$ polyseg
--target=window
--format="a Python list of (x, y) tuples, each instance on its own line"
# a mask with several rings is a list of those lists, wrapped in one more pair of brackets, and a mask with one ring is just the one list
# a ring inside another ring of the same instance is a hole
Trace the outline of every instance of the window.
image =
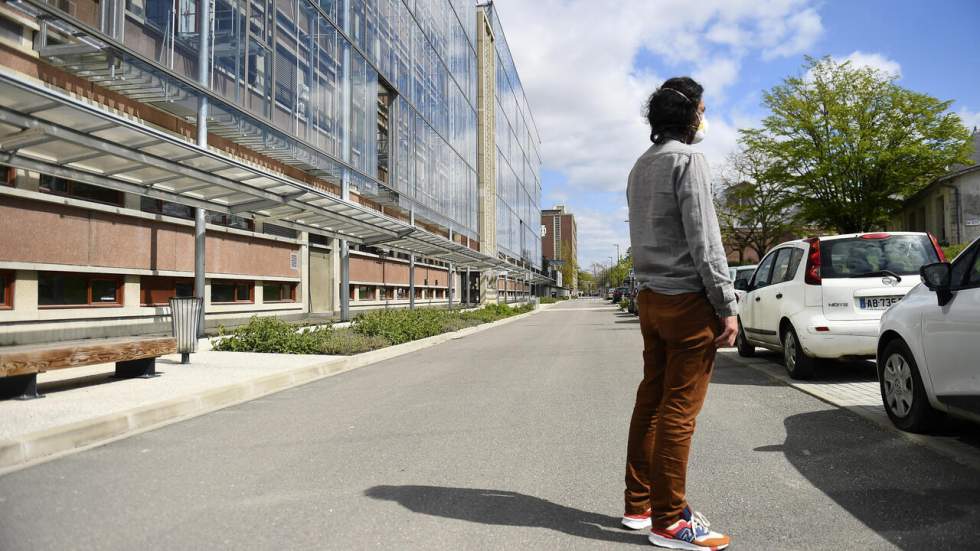
[(189, 278), (183, 278), (152, 276), (142, 276), (140, 282), (140, 289), (141, 305), (146, 306), (155, 306), (168, 305), (170, 297), (189, 297), (194, 296), (193, 289), (193, 280)]
[(969, 285), (980, 285), (980, 254), (977, 254), (975, 258), (973, 263), (972, 270), (969, 276)]
[[(298, 232), (294, 229), (276, 225), (269, 223), (263, 223), (262, 228), (262, 232), (266, 234), (293, 239), (298, 238)], [(313, 243), (313, 233), (310, 236), (310, 242)]]
[(394, 92), (387, 87), (384, 83), (379, 81), (377, 99), (377, 172), (379, 180), (384, 183), (389, 183), (390, 161), (390, 129), (391, 109), (394, 98)]
[(752, 288), (761, 288), (769, 285), (770, 278), (776, 255), (776, 251), (766, 256), (757, 270), (750, 286)]
[(40, 178), (39, 189), (44, 192), (118, 206), (123, 206), (124, 201), (123, 193), (115, 190), (100, 187), (42, 174)]
[(207, 212), (207, 222), (213, 224), (250, 231), (254, 231), (254, 221), (250, 219), (235, 215), (230, 215), (212, 212)]
[(952, 265), (951, 282), (951, 288), (956, 289), (962, 287), (972, 287), (980, 285), (980, 253), (980, 245), (976, 244), (963, 252)]
[(88, 274), (77, 274), (54, 272), (38, 272), (38, 304), (42, 307), (85, 306), (122, 306), (122, 291), (123, 277), (114, 275)]
[(16, 183), (16, 169), (13, 167), (4, 167), (4, 171), (3, 178), (0, 182), (0, 185), (4, 185), (14, 187)]
[(138, 18), (142, 19), (145, 15), (144, 0), (126, 0), (125, 5), (127, 11), (132, 14)]
[(793, 280), (803, 256), (803, 250), (796, 248), (785, 248), (780, 250), (777, 258), (774, 263), (771, 280), (771, 284), (776, 284)]
[(254, 286), (253, 282), (241, 281), (216, 280), (211, 283), (211, 304), (226, 303), (250, 303), (254, 301)]
[[(331, 247), (331, 239), (325, 236), (318, 234), (314, 234), (310, 233), (309, 236), (309, 244), (321, 247)], [(265, 223), (263, 227), (266, 227)]]
[(755, 267), (751, 268), (742, 268), (736, 269), (735, 273), (735, 277), (733, 279), (733, 283), (737, 282), (742, 281), (748, 282), (751, 278), (755, 271)]
[(141, 211), (151, 213), (160, 214), (185, 219), (194, 219), (194, 208), (186, 205), (150, 198), (145, 196), (141, 198)]
[(269, 303), (282, 302), (296, 302), (296, 283), (266, 282), (263, 285), (263, 302)]
[(0, 309), (11, 309), (13, 306), (13, 288), (15, 277), (15, 273), (12, 271), (0, 271)]
[(922, 265), (937, 262), (939, 257), (928, 236), (924, 235), (910, 235), (870, 234), (866, 236), (842, 239), (826, 240), (821, 242), (821, 273), (824, 278), (837, 278), (856, 277), (885, 270), (901, 275), (917, 275)]

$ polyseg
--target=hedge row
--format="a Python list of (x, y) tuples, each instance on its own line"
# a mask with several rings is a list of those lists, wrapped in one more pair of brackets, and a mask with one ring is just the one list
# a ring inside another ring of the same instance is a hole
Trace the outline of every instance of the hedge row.
[(431, 309), (414, 309), (375, 310), (358, 316), (352, 323), (352, 329), (359, 334), (383, 338), (395, 345), (494, 321), (533, 310), (533, 306), (529, 305), (513, 308), (506, 305), (490, 304), (480, 309), (466, 312)]
[[(253, 316), (247, 324), (239, 327), (224, 338), (212, 342), (214, 350), (225, 351), (302, 354), (351, 355), (495, 321), (533, 310), (533, 306), (527, 305), (516, 308), (492, 304), (480, 309), (466, 312), (431, 309), (416, 309), (378, 310), (359, 315), (353, 322), (350, 328), (310, 327), (289, 323), (278, 318)], [(223, 326), (219, 331), (219, 335), (226, 336)]]

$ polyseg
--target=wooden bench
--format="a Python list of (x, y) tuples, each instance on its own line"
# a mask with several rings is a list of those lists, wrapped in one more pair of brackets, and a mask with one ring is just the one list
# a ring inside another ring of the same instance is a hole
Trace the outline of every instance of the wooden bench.
[(160, 356), (176, 352), (176, 340), (171, 337), (130, 337), (124, 338), (98, 339), (62, 342), (46, 344), (0, 347), (0, 398), (32, 399), (40, 397), (37, 391), (37, 374), (48, 371), (115, 362), (115, 376), (119, 378), (147, 378), (156, 376), (155, 359)]

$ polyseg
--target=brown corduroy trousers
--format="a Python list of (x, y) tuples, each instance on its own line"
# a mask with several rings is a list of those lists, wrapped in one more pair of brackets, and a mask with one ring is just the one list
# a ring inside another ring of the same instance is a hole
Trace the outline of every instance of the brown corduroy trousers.
[(678, 519), (686, 505), (685, 493), (688, 458), (696, 419), (704, 401), (714, 364), (716, 351), (714, 341), (721, 329), (720, 322), (705, 295), (696, 293), (669, 296), (642, 289), (637, 298), (641, 329), (644, 341), (644, 377), (638, 388), (630, 425), (627, 455), (625, 502), (625, 514), (638, 514), (652, 508), (654, 528), (665, 528)]

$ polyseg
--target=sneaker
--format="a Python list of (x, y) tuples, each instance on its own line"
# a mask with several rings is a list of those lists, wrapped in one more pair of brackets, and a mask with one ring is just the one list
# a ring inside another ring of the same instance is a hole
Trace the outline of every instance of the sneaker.
[(649, 509), (643, 513), (631, 515), (628, 514), (623, 516), (622, 521), (622, 525), (627, 528), (633, 530), (640, 530), (650, 528), (652, 524), (651, 519), (651, 510)]
[(696, 551), (717, 551), (727, 548), (730, 543), (730, 537), (710, 530), (710, 523), (698, 512), (693, 513), (686, 508), (681, 519), (665, 529), (653, 529), (648, 540), (655, 546), (673, 549)]

